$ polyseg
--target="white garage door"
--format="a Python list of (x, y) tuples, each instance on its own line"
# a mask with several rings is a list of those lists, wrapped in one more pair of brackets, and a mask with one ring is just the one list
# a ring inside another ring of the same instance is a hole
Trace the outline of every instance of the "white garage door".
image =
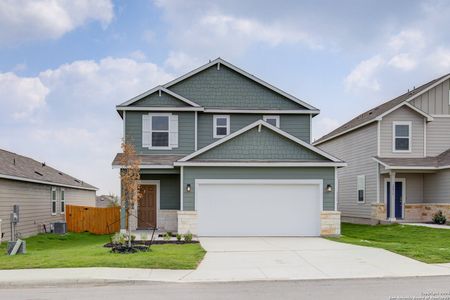
[(318, 236), (320, 232), (320, 213), (322, 205), (322, 181), (315, 180), (196, 180), (196, 208), (198, 215), (198, 235), (203, 236)]

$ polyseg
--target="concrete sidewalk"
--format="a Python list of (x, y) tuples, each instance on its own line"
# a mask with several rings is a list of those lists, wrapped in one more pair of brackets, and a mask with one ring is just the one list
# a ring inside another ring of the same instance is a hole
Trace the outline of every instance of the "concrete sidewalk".
[(97, 284), (117, 282), (136, 282), (151, 281), (174, 282), (201, 282), (279, 280), (343, 279), (356, 278), (371, 278), (450, 275), (450, 264), (426, 264), (382, 249), (358, 246), (334, 242), (320, 238), (202, 238), (201, 242), (207, 253), (204, 259), (196, 270), (169, 270), (147, 269), (113, 268), (36, 269), (26, 270), (0, 270), (0, 287), (17, 286), (36, 286), (66, 284)]

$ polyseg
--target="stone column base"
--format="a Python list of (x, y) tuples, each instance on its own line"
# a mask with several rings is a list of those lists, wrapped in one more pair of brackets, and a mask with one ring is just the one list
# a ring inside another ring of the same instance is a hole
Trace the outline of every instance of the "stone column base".
[(197, 212), (195, 211), (177, 211), (178, 223), (178, 231), (176, 231), (180, 234), (183, 234), (190, 233), (194, 235), (198, 235), (197, 226)]
[(442, 203), (420, 203), (418, 204), (405, 204), (405, 220), (412, 222), (431, 222), (434, 214), (441, 210), (448, 220), (450, 220), (450, 204)]
[(341, 213), (338, 211), (323, 211), (321, 212), (320, 221), (320, 235), (323, 236), (340, 236), (341, 232)]

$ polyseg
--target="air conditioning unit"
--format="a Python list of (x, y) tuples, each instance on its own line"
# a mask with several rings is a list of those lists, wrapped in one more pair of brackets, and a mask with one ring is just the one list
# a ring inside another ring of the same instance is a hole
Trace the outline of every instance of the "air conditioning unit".
[(62, 221), (58, 221), (58, 222), (53, 223), (53, 233), (58, 234), (66, 234), (67, 232), (67, 226), (66, 222)]

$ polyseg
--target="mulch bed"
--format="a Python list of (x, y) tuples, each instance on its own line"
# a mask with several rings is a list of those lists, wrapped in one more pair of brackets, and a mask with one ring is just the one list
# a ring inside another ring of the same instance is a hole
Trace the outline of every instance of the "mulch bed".
[[(133, 241), (132, 244), (132, 248), (140, 247), (144, 247), (152, 245), (171, 244), (180, 244), (178, 245), (187, 244), (196, 244), (200, 242), (198, 241), (192, 241), (188, 242), (184, 241), (177, 241), (171, 240), (167, 241), (163, 240), (155, 240), (153, 241)], [(113, 248), (114, 245), (112, 243), (108, 243), (104, 245), (104, 247), (111, 248)]]

